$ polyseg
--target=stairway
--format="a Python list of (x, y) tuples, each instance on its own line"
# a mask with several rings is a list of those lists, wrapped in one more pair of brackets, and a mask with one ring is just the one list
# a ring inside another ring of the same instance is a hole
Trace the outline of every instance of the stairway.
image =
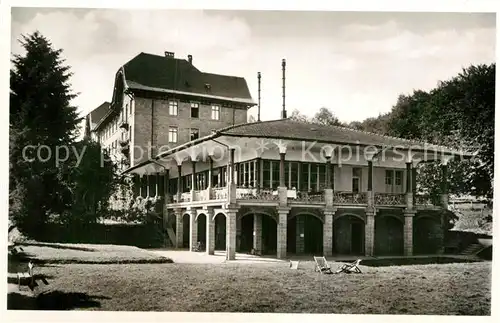
[(468, 246), (463, 250), (459, 253), (462, 255), (474, 256), (481, 251), (484, 247), (484, 246), (478, 243), (473, 243)]

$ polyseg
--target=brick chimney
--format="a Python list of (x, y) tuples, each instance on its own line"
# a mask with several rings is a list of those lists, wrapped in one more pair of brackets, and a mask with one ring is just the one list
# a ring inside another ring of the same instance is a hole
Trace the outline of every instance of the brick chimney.
[(188, 56), (188, 61), (191, 65), (192, 64), (193, 58), (193, 57), (190, 53)]
[(165, 51), (164, 53), (165, 57), (172, 58), (174, 58), (174, 52)]

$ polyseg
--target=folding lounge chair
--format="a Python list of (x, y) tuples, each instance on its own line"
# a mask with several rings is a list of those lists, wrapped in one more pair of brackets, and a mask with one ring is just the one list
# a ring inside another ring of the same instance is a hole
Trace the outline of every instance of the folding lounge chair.
[(362, 259), (359, 259), (354, 262), (349, 264), (345, 264), (343, 265), (335, 272), (336, 274), (344, 272), (345, 273), (362, 273), (358, 266), (360, 264), (361, 260)]
[(30, 261), (28, 264), (28, 272), (19, 272), (17, 273), (18, 283), (18, 288), (20, 291), (21, 287), (21, 280), (24, 279), (30, 279), (28, 286), (34, 286), (34, 279), (33, 268), (34, 266), (32, 262)]
[(315, 267), (315, 271), (318, 271), (324, 274), (333, 274), (329, 265), (325, 257), (318, 257), (314, 256), (315, 263), (316, 263)]

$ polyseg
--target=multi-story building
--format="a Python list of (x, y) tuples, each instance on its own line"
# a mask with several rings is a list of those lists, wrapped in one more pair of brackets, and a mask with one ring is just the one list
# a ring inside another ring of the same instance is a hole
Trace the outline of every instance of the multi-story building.
[[(173, 244), (178, 248), (187, 247), (194, 251), (199, 241), (205, 245), (207, 254), (213, 254), (215, 249), (226, 249), (227, 259), (235, 259), (236, 251), (274, 254), (283, 259), (287, 254), (394, 255), (432, 254), (442, 252), (448, 199), (447, 182), (447, 163), (453, 158), (471, 156), (449, 148), (335, 126), (313, 125), (287, 119), (283, 95), (282, 119), (270, 121), (246, 123), (246, 111), (253, 103), (244, 79), (211, 75), (200, 82), (178, 76), (194, 74), (205, 77), (188, 62), (182, 60), (182, 68), (177, 69), (174, 58), (140, 54), (118, 71), (112, 105), (122, 107), (109, 114), (122, 115), (118, 120), (130, 136), (121, 138), (122, 147), (139, 143), (153, 142), (149, 156), (137, 156), (135, 151), (127, 151), (131, 164), (124, 173), (141, 177), (138, 193), (144, 197), (161, 197), (164, 225)], [(419, 163), (432, 160), (442, 162), (443, 179), (441, 196), (436, 199), (417, 192), (417, 168)], [(170, 70), (185, 70), (172, 75), (165, 72), (163, 78), (156, 74), (167, 66)], [(157, 150), (157, 145), (165, 142), (174, 144)], [(199, 93), (210, 89), (211, 94)]]
[[(123, 162), (123, 170), (149, 159), (161, 152), (209, 134), (213, 131), (228, 126), (247, 122), (247, 110), (256, 104), (252, 100), (245, 78), (201, 72), (193, 64), (193, 57), (189, 54), (187, 60), (175, 58), (174, 53), (166, 51), (164, 56), (141, 53), (120, 67), (116, 74), (112, 102), (109, 104), (105, 115), (101, 116), (104, 104), (89, 114), (93, 124), (91, 128), (92, 136), (98, 140), (118, 161)], [(96, 113), (101, 117), (96, 120)]]

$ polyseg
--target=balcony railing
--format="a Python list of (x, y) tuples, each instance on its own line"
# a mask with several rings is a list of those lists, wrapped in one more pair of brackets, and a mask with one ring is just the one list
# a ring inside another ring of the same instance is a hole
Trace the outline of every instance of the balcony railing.
[[(217, 188), (186, 192), (182, 193), (179, 202), (176, 194), (169, 196), (168, 203), (181, 203), (201, 201), (219, 200), (228, 200), (228, 187)], [(279, 201), (279, 193), (277, 190), (267, 189), (247, 188), (241, 187), (236, 189), (236, 199), (243, 201)], [(293, 190), (287, 190), (287, 198), (290, 203), (302, 203), (321, 204), (326, 203), (325, 192), (304, 192)], [(342, 192), (337, 191), (333, 193), (333, 204), (342, 205), (368, 205), (368, 193)], [(402, 193), (383, 193), (375, 192), (373, 201), (374, 205), (385, 206), (405, 206), (407, 202), (406, 194)], [(440, 206), (439, 201), (429, 195), (421, 194), (416, 194), (413, 198), (414, 205), (421, 206)]]
[(367, 195), (366, 193), (344, 192), (334, 192), (333, 199), (333, 203), (336, 204), (367, 204)]
[(226, 187), (222, 187), (220, 188), (214, 188), (213, 191), (213, 196), (215, 200), (224, 200), (228, 198), (228, 188)]
[(315, 193), (305, 192), (298, 192), (296, 201), (298, 202), (315, 203), (323, 203), (325, 202), (325, 198), (324, 193), (320, 192)]
[(414, 204), (417, 205), (424, 206), (428, 206), (439, 205), (439, 201), (435, 198), (434, 199), (431, 195), (425, 194), (418, 194), (414, 195)]
[(209, 200), (209, 191), (207, 190), (197, 190), (199, 191), (194, 191), (194, 200), (197, 201), (205, 201)]
[(405, 194), (397, 193), (375, 193), (374, 200), (375, 204), (378, 205), (391, 205), (389, 206), (398, 205), (405, 205), (406, 203), (406, 196)]
[(271, 201), (275, 201), (279, 200), (279, 196), (277, 192), (269, 189), (262, 189), (258, 190), (254, 188), (237, 188), (236, 191), (236, 198), (242, 200), (256, 200)]

